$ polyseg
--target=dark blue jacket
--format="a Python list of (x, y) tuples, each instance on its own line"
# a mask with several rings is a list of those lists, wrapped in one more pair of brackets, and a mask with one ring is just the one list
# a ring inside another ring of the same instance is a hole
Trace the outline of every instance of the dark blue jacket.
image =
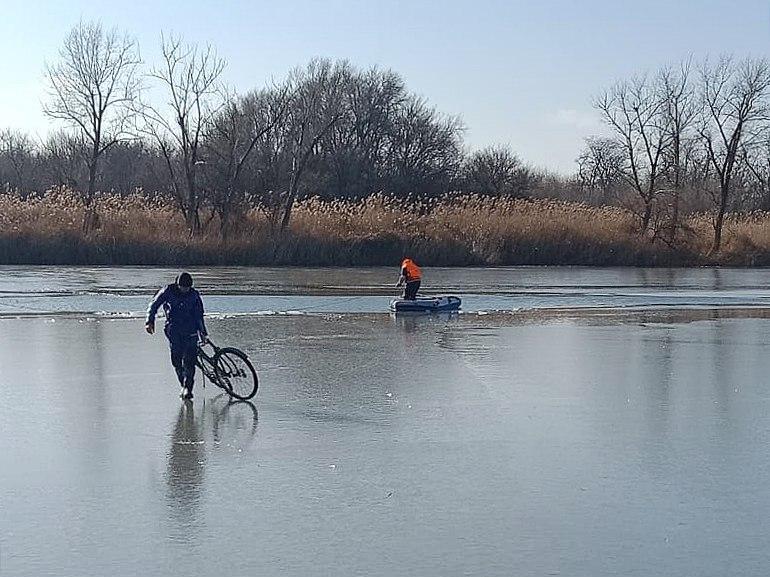
[(188, 337), (198, 333), (207, 334), (203, 316), (204, 312), (203, 305), (200, 295), (196, 290), (191, 288), (188, 292), (184, 293), (180, 291), (176, 284), (170, 284), (159, 291), (150, 303), (147, 312), (146, 323), (154, 323), (157, 312), (162, 304), (166, 319), (166, 334), (170, 337)]

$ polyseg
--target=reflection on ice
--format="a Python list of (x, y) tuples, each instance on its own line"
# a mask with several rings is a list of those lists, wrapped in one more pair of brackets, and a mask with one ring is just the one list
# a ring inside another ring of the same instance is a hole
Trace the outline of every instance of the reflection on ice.
[(197, 531), (203, 523), (200, 513), (200, 501), (205, 469), (205, 448), (199, 421), (196, 417), (194, 404), (190, 401), (181, 403), (172, 433), (166, 471), (167, 495), (171, 519), (173, 524), (169, 538), (186, 544), (197, 535)]
[(166, 486), (166, 497), (170, 520), (169, 539), (184, 545), (193, 544), (206, 522), (201, 510), (204, 494), (207, 462), (212, 453), (241, 453), (252, 445), (257, 434), (258, 414), (256, 406), (248, 401), (232, 401), (224, 393), (214, 397), (205, 398), (197, 405), (191, 401), (181, 402), (174, 423), (170, 438), (165, 476)]
[(253, 443), (257, 433), (258, 421), (258, 409), (251, 401), (242, 401), (234, 400), (224, 393), (220, 393), (213, 398), (204, 400), (204, 419), (210, 422), (210, 427), (214, 450), (228, 449), (240, 452), (247, 448)]
[(407, 332), (413, 332), (420, 327), (435, 327), (445, 325), (451, 322), (456, 322), (460, 316), (459, 312), (442, 312), (440, 313), (391, 313), (390, 315), (396, 326)]

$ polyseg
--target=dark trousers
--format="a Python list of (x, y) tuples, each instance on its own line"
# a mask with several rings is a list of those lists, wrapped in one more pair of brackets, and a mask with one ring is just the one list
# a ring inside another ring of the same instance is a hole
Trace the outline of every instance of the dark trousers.
[(421, 280), (415, 280), (413, 281), (408, 281), (405, 286), (403, 298), (407, 300), (415, 300), (416, 296), (421, 284)]
[(192, 391), (194, 385), (194, 381), (198, 348), (198, 339), (197, 335), (179, 335), (175, 334), (171, 331), (165, 331), (169, 342), (171, 361), (177, 375), (180, 385), (186, 387)]

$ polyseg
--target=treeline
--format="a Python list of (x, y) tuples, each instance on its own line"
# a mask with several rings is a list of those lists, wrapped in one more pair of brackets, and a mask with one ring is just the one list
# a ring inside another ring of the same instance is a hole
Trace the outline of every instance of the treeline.
[(652, 238), (675, 243), (680, 235), (689, 233), (683, 216), (696, 212), (710, 212), (713, 220), (712, 252), (720, 251), (726, 213), (770, 210), (770, 67), (765, 59), (747, 58), (739, 61), (726, 55), (716, 60), (686, 61), (679, 65), (618, 82), (598, 96), (593, 104), (610, 130), (611, 136), (588, 139), (586, 148), (579, 158), (578, 182), (599, 202), (610, 204), (632, 199), (638, 210), (641, 231), (649, 233)]
[[(140, 195), (174, 203), (191, 237), (215, 230), (223, 242), (260, 221), (277, 237), (288, 229), (294, 208), (307, 198), (355, 203), (376, 194), (396, 199), (422, 217), (439, 199), (443, 206), (467, 195), (498, 199), (549, 198), (626, 209), (640, 237), (667, 250), (702, 252), (704, 218), (712, 223), (711, 253), (719, 253), (727, 215), (770, 210), (770, 68), (764, 59), (693, 60), (615, 83), (592, 102), (607, 126), (605, 134), (587, 139), (574, 175), (556, 175), (530, 167), (506, 146), (469, 152), (463, 142), (464, 125), (459, 117), (444, 114), (408, 89), (397, 72), (376, 68), (361, 70), (345, 61), (317, 59), (290, 72), (286, 78), (238, 95), (221, 84), (225, 63), (212, 48), (185, 44), (180, 38), (161, 36), (159, 65), (150, 68), (140, 60), (136, 40), (95, 23), (80, 23), (69, 32), (55, 61), (46, 67), (47, 89), (45, 113), (65, 127), (39, 142), (20, 131), (0, 130), (0, 186), (18, 200), (41, 199), (48, 190), (73, 190), (82, 206), (82, 232), (86, 235), (100, 227), (99, 192), (110, 197), (110, 210), (116, 210), (115, 198)], [(254, 221), (254, 210), (265, 217)]]
[[(277, 227), (286, 228), (294, 201), (307, 197), (357, 199), (380, 192), (399, 197), (437, 197), (451, 190), (466, 189), (488, 194), (522, 196), (537, 183), (538, 176), (506, 148), (492, 148), (467, 155), (462, 140), (464, 127), (460, 118), (440, 113), (424, 99), (410, 92), (397, 72), (375, 68), (361, 71), (347, 62), (318, 59), (290, 72), (285, 80), (240, 95), (229, 92), (219, 83), (226, 63), (211, 49), (185, 45), (179, 38), (162, 37), (160, 66), (143, 70), (135, 41), (117, 31), (104, 31), (100, 25), (80, 23), (67, 36), (56, 63), (46, 68), (49, 93), (44, 110), (51, 118), (63, 121), (67, 127), (39, 143), (23, 133), (0, 131), (0, 179), (10, 191), (41, 192), (59, 184), (80, 192), (89, 208), (97, 191), (129, 194), (137, 190), (172, 194), (193, 233), (201, 229), (201, 209), (210, 208), (226, 234), (246, 208), (258, 205), (268, 208)], [(85, 228), (97, 225), (86, 217)]]

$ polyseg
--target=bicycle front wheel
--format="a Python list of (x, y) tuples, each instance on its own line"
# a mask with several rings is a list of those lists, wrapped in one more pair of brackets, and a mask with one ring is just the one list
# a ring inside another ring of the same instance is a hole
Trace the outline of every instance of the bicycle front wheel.
[(221, 348), (214, 356), (214, 363), (216, 377), (227, 387), (227, 392), (232, 396), (240, 400), (247, 400), (253, 398), (258, 388), (258, 377), (255, 369), (245, 353), (235, 348)]

